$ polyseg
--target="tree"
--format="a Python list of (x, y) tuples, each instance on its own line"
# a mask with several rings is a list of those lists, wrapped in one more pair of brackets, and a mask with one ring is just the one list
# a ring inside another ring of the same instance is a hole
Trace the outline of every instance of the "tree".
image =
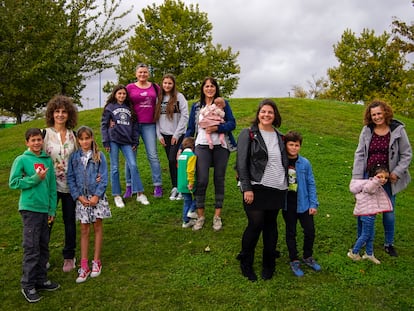
[(329, 86), (329, 82), (326, 78), (322, 77), (316, 78), (315, 74), (312, 75), (312, 80), (308, 80), (307, 82), (309, 86), (309, 91), (308, 91), (310, 99), (311, 98), (318, 99), (327, 98), (327, 93)]
[(304, 88), (302, 86), (298, 85), (293, 85), (292, 88), (293, 93), (293, 97), (298, 98), (307, 98), (308, 94)]
[(225, 50), (220, 44), (212, 45), (212, 24), (208, 21), (207, 14), (199, 11), (198, 5), (185, 6), (182, 1), (167, 0), (160, 7), (153, 4), (143, 9), (142, 16), (138, 15), (138, 24), (135, 29), (135, 35), (129, 39), (127, 51), (120, 57), (120, 64), (116, 69), (120, 83), (126, 84), (135, 81), (135, 69), (138, 63), (147, 63), (153, 70), (153, 80), (159, 82), (165, 73), (173, 73), (176, 77), (178, 86), (187, 98), (195, 98), (199, 96), (199, 90), (202, 80), (207, 76), (212, 76), (217, 79), (220, 85), (222, 96), (230, 96), (237, 87), (240, 69), (236, 62), (239, 53), (233, 53), (230, 47)]
[[(393, 27), (392, 31), (395, 36), (394, 37), (394, 41), (399, 44), (400, 47), (402, 51), (409, 53), (413, 53), (414, 51), (414, 24), (408, 25), (406, 23), (395, 18), (392, 23), (392, 27)], [(413, 7), (414, 5), (414, 0), (412, 1)]]
[(374, 31), (364, 29), (359, 38), (354, 33), (347, 29), (343, 34), (340, 42), (334, 45), (334, 51), (339, 63), (338, 67), (328, 69), (328, 74), (330, 81), (330, 93), (335, 99), (352, 102), (369, 101), (376, 97), (387, 99), (394, 105), (407, 100), (407, 91), (412, 87), (411, 76), (404, 68), (406, 64), (405, 54), (400, 52), (399, 46), (390, 40), (390, 35), (385, 32), (379, 36), (375, 36)]
[(116, 14), (121, 0), (103, 0), (103, 5), (99, 7), (95, 4), (96, 0), (47, 0), (41, 1), (19, 0), (3, 0), (0, 5), (0, 64), (2, 71), (2, 75), (0, 79), (0, 107), (16, 116), (18, 123), (22, 121), (22, 116), (45, 106), (49, 98), (58, 93), (71, 96), (79, 103), (80, 93), (85, 86), (82, 82), (93, 74), (113, 65), (111, 61), (125, 47), (122, 39), (127, 33), (127, 27), (123, 28), (116, 26), (116, 22), (132, 10)]

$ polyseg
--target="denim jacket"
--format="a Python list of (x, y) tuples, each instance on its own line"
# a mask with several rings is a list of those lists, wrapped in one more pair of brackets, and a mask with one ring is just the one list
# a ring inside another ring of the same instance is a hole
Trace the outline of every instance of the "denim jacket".
[(298, 186), (297, 191), (297, 213), (302, 213), (306, 212), (310, 208), (318, 208), (319, 204), (317, 196), (315, 180), (314, 177), (311, 164), (310, 164), (309, 160), (299, 155), (295, 165), (297, 182)]
[[(108, 175), (106, 158), (102, 152), (100, 152), (100, 156), (101, 162), (95, 163), (93, 159), (89, 159), (86, 168), (84, 166), (81, 160), (82, 150), (78, 150), (71, 154), (69, 161), (67, 178), (70, 191), (72, 198), (76, 201), (80, 196), (95, 195), (102, 199), (105, 193), (108, 181)], [(96, 180), (99, 175), (101, 180), (98, 183)]]

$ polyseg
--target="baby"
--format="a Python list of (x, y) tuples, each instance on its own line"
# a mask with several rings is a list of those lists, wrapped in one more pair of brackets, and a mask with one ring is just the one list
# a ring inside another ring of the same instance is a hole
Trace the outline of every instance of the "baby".
[[(222, 97), (217, 97), (211, 105), (207, 105), (200, 110), (200, 115), (199, 126), (204, 129), (211, 126), (216, 126), (220, 124), (225, 122), (224, 119), (225, 114), (224, 109), (226, 103)], [(210, 150), (214, 148), (210, 133), (206, 133), (206, 137), (208, 141)], [(225, 140), (224, 133), (219, 133), (219, 137), (221, 145), (225, 147)]]

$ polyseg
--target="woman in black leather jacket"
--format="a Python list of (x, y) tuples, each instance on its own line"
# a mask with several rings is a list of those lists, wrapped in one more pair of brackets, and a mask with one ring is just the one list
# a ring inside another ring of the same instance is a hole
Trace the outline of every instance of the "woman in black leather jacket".
[(237, 257), (240, 261), (241, 273), (251, 281), (256, 281), (257, 277), (253, 268), (254, 252), (261, 233), (262, 233), (263, 243), (262, 277), (264, 280), (271, 279), (275, 270), (275, 260), (278, 254), (276, 247), (278, 237), (277, 222), (277, 216), (280, 209), (285, 208), (288, 185), (287, 176), (288, 161), (282, 135), (277, 129), (281, 124), (281, 117), (275, 103), (269, 99), (265, 99), (259, 105), (254, 122), (250, 128), (243, 129), (238, 138), (237, 167), (241, 190), (243, 194), (243, 204), (248, 220), (248, 224), (242, 236), (242, 249)]

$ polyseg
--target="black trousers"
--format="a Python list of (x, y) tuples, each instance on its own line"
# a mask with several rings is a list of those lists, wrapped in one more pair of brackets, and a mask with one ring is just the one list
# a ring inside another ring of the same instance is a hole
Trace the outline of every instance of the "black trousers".
[(309, 211), (302, 213), (297, 213), (296, 206), (288, 206), (287, 210), (282, 213), (285, 221), (286, 227), (286, 242), (289, 253), (290, 261), (298, 260), (297, 241), (296, 242), (297, 230), (297, 221), (299, 221), (303, 230), (304, 237), (303, 246), (303, 258), (307, 258), (313, 256), (313, 248), (315, 236), (315, 231), (314, 220), (313, 215), (309, 215)]
[(184, 135), (183, 134), (180, 138), (179, 136), (178, 142), (174, 145), (171, 144), (172, 135), (166, 135), (162, 134), (166, 146), (164, 147), (168, 161), (169, 165), (169, 170), (172, 186), (173, 188), (178, 186), (177, 185), (177, 153), (180, 146), (184, 137)]

